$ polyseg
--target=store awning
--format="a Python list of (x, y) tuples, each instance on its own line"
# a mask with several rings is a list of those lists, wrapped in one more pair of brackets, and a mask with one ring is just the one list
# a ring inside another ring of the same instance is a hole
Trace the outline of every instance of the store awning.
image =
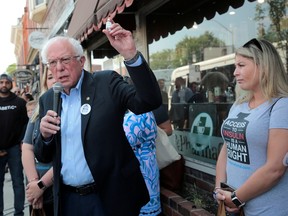
[[(199, 25), (205, 19), (210, 20), (217, 14), (223, 14), (227, 12), (230, 6), (235, 9), (240, 7), (244, 4), (245, 0), (162, 0), (78, 0), (77, 4), (68, 29), (68, 35), (79, 39), (84, 47), (89, 50), (93, 50), (94, 58), (100, 58), (106, 56), (113, 56), (116, 52), (111, 47), (106, 38), (100, 31), (104, 26), (108, 17), (114, 18), (114, 21), (119, 22), (126, 29), (131, 31), (135, 30), (136, 26), (135, 14), (140, 11), (146, 14), (147, 38), (148, 44), (173, 34), (177, 31), (181, 30), (184, 26), (191, 28), (195, 22)], [(255, 0), (246, 0), (250, 2), (257, 1)]]
[(96, 24), (94, 13), (97, 3), (97, 1), (93, 0), (78, 0), (73, 13), (69, 26), (68, 25), (67, 35), (76, 38), (80, 37), (86, 30), (92, 27), (95, 22)]
[(105, 24), (108, 17), (114, 18), (116, 14), (122, 13), (126, 7), (132, 6), (133, 0), (97, 0), (99, 1), (93, 0), (78, 0), (70, 23), (68, 29), (67, 34), (82, 41), (95, 31), (100, 31), (102, 24)]
[[(149, 14), (148, 15), (146, 21), (147, 27), (147, 40), (148, 44), (149, 44), (160, 39), (160, 37), (164, 38), (168, 36), (169, 34), (173, 35), (177, 31), (181, 30), (184, 26), (190, 29), (195, 23), (199, 24), (202, 23), (204, 19), (210, 20), (218, 13), (219, 15), (226, 13), (229, 9), (230, 6), (235, 9), (240, 7), (244, 4), (245, 0), (171, 0), (162, 6), (158, 8)], [(250, 3), (256, 0), (248, 0)]]

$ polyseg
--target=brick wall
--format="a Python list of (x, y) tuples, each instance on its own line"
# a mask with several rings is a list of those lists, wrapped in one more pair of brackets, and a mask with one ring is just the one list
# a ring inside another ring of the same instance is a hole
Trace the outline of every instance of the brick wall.
[(200, 188), (208, 192), (212, 192), (214, 188), (215, 180), (215, 176), (213, 175), (208, 174), (198, 170), (185, 166), (184, 181), (186, 183), (190, 184), (195, 185)]
[(201, 208), (197, 208), (192, 202), (186, 200), (177, 194), (169, 190), (162, 187), (161, 188), (161, 200), (163, 215), (168, 216), (213, 216), (213, 214), (211, 214), (207, 211)]
[[(215, 216), (204, 209), (198, 207), (193, 203), (181, 197), (179, 194), (167, 189), (162, 186), (161, 189), (161, 199), (162, 211), (164, 216)], [(185, 166), (185, 170), (183, 183), (194, 185), (204, 190), (210, 195), (213, 190), (214, 186), (215, 176), (193, 169), (189, 167)]]

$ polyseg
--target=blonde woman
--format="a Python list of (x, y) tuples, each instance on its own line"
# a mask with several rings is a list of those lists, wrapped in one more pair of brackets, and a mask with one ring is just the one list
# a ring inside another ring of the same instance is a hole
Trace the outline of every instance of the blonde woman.
[[(38, 131), (36, 129), (39, 122), (39, 107), (37, 103), (36, 108), (28, 124), (23, 142), (22, 151), (22, 162), (27, 179), (26, 194), (27, 200), (31, 203), (30, 210), (31, 212), (31, 207), (34, 209), (39, 209), (43, 208), (47, 216), (53, 215), (53, 196), (52, 187), (50, 187), (53, 183), (53, 175), (52, 164), (46, 164), (36, 161), (34, 153), (34, 148), (33, 146), (35, 137), (38, 135)], [(43, 77), (41, 85), (41, 94), (45, 93), (49, 88), (51, 88), (55, 81), (50, 70), (46, 69), (43, 74)]]
[[(222, 136), (224, 140), (224, 144), (219, 155), (216, 167), (216, 181), (215, 185), (214, 196), (219, 202), (224, 201), (227, 212), (237, 213), (243, 207), (246, 216), (268, 216), (277, 214), (277, 216), (288, 216), (288, 210), (284, 204), (288, 202), (287, 190), (288, 178), (287, 166), (288, 138), (288, 117), (287, 113), (288, 101), (288, 78), (281, 59), (274, 46), (269, 42), (265, 40), (252, 39), (236, 51), (236, 55), (235, 64), (236, 68), (234, 72), (238, 87), (243, 90), (231, 108), (228, 116), (222, 125)], [(233, 193), (221, 189), (221, 182), (226, 183), (235, 189)]]

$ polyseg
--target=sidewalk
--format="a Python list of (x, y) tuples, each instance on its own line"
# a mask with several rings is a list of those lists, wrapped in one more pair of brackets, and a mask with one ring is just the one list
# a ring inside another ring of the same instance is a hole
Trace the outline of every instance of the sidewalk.
[[(3, 215), (6, 216), (10, 216), (14, 215), (14, 195), (12, 186), (12, 182), (9, 170), (8, 173), (5, 174), (4, 189), (3, 188), (4, 196), (3, 194), (4, 200), (4, 210)], [(25, 199), (24, 212), (25, 216), (29, 216), (29, 206), (27, 201)]]

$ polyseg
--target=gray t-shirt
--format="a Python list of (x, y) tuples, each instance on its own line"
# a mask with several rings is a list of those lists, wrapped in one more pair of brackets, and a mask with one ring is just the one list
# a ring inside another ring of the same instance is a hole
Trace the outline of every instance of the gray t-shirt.
[(31, 122), (30, 119), (27, 125), (25, 135), (23, 141), (23, 143), (31, 144), (32, 146), (33, 134), (35, 123), (36, 122)]
[[(288, 129), (288, 98), (281, 98), (276, 102), (277, 99), (273, 99), (273, 102), (269, 103), (268, 101), (254, 109), (250, 109), (247, 103), (232, 106), (228, 116), (222, 125), (222, 136), (227, 145), (227, 164), (226, 168), (227, 174), (227, 183), (236, 188), (240, 187), (255, 171), (265, 164), (267, 157), (268, 134), (270, 128), (283, 128)], [(284, 216), (288, 216), (288, 209), (286, 205), (288, 202), (287, 190), (288, 182), (288, 172), (286, 171), (280, 181), (272, 188), (268, 191), (247, 202), (244, 208), (245, 214), (247, 216), (272, 216), (270, 215)], [(275, 142), (275, 148), (277, 148), (277, 144)]]
[[(38, 128), (34, 128), (37, 127), (38, 127), (38, 125), (36, 126), (35, 122), (33, 122), (29, 121), (29, 122), (26, 129), (25, 135), (23, 141), (23, 143), (31, 144), (32, 145), (34, 144), (34, 140), (38, 134), (39, 133)], [(35, 163), (36, 169), (40, 177), (44, 175), (52, 166), (52, 163), (42, 163), (37, 161), (35, 157)], [(36, 120), (37, 123), (39, 123), (39, 120)]]

